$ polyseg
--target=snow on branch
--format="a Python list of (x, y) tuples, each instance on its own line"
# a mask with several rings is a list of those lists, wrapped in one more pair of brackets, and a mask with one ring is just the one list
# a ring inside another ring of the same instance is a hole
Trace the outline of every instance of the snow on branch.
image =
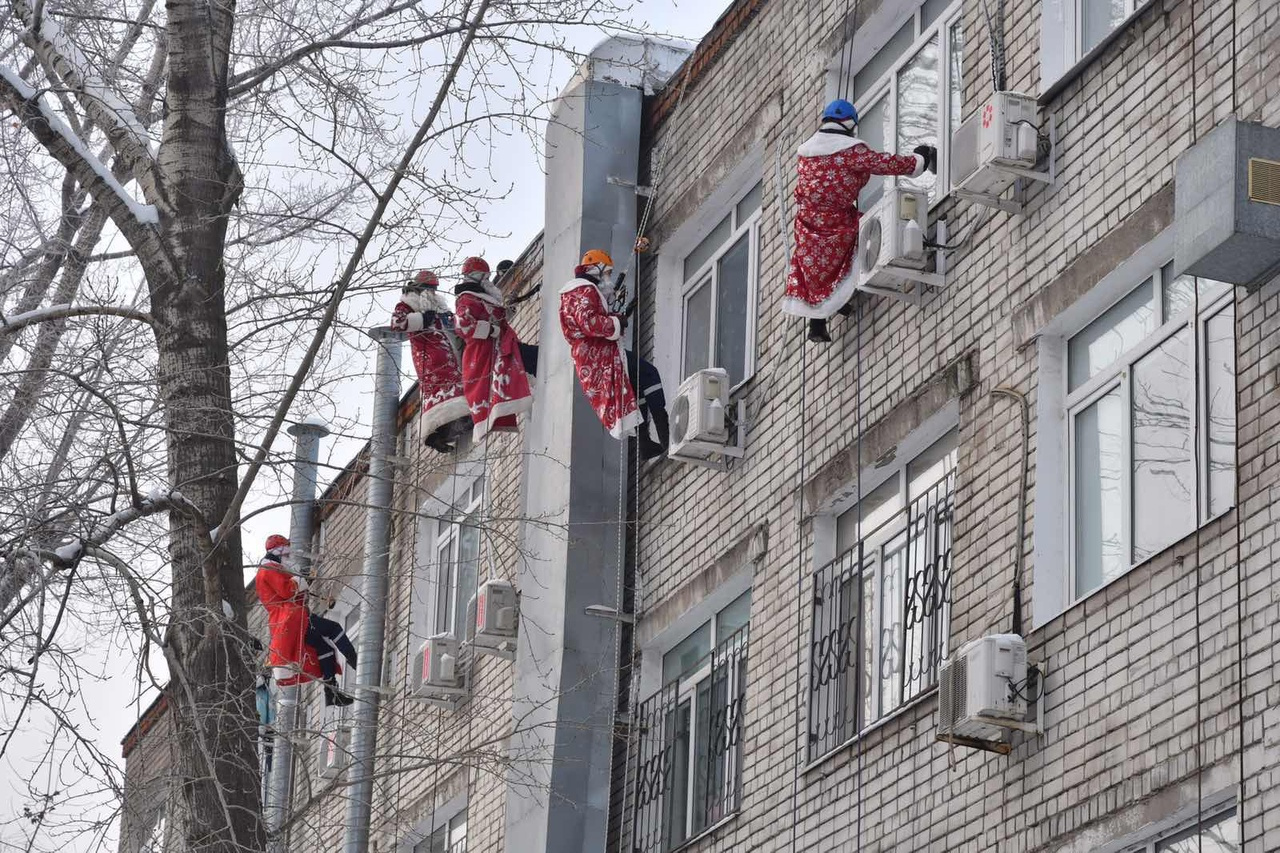
[(60, 304), (8, 316), (0, 314), (0, 337), (19, 331), (31, 325), (80, 316), (116, 316), (151, 324), (154, 320), (149, 314), (132, 308), (101, 305), (80, 305)]
[(13, 0), (12, 6), (26, 27), (23, 37), (28, 46), (47, 63), (78, 96), (85, 109), (104, 130), (116, 151), (132, 162), (148, 170), (154, 158), (154, 149), (148, 135), (131, 106), (95, 73), (93, 64), (50, 15), (37, 13), (26, 0)]
[(110, 171), (88, 148), (84, 142), (45, 102), (40, 93), (6, 65), (0, 65), (0, 104), (12, 110), (52, 157), (75, 176), (111, 213), (113, 221), (136, 250), (157, 237), (154, 227), (159, 221), (157, 209), (152, 205), (140, 203), (132, 197)]
[(204, 519), (202, 514), (178, 489), (167, 492), (155, 492), (139, 499), (135, 504), (115, 512), (96, 523), (87, 536), (74, 538), (45, 555), (58, 565), (64, 567), (75, 565), (85, 554), (87, 550), (103, 545), (122, 529), (132, 522), (167, 510), (176, 509), (197, 519)]

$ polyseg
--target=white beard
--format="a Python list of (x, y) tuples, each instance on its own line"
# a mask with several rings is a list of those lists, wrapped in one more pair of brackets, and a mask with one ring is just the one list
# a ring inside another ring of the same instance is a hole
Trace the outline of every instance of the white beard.
[(490, 296), (499, 303), (503, 302), (502, 290), (490, 280), (486, 278), (480, 282), (485, 293)]
[(433, 311), (439, 313), (448, 313), (450, 309), (443, 296), (436, 290), (428, 290), (413, 292), (402, 292), (401, 300), (414, 311)]
[(402, 291), (401, 297), (401, 301), (407, 305), (412, 311), (420, 311), (424, 310), (424, 301), (422, 293), (411, 291)]

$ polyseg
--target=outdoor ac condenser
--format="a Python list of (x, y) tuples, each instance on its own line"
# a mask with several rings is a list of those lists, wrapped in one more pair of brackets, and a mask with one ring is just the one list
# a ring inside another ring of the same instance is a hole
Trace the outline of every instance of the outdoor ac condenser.
[(725, 412), (728, 405), (729, 381), (727, 371), (720, 368), (710, 368), (697, 371), (682, 382), (670, 410), (670, 442), (669, 455), (675, 458), (706, 459), (723, 450), (730, 438)]
[(477, 651), (508, 658), (514, 653), (518, 627), (518, 595), (513, 585), (507, 581), (491, 579), (480, 585), (469, 609), (471, 617), (471, 640)]
[(441, 634), (429, 638), (423, 643), (413, 659), (413, 669), (411, 673), (413, 693), (415, 697), (428, 699), (457, 696), (465, 693), (462, 674), (459, 667), (459, 642), (452, 634)]
[(983, 196), (997, 197), (1018, 179), (1019, 175), (1007, 167), (1030, 169), (1036, 165), (1038, 136), (1036, 100), (1030, 96), (1012, 92), (995, 92), (985, 104), (963, 121), (952, 137), (950, 171), (952, 189)]
[(989, 635), (967, 644), (942, 665), (939, 676), (939, 734), (990, 741), (1002, 739), (1005, 730), (992, 720), (1022, 720), (1027, 714), (1027, 657), (1025, 641), (1016, 634)]
[(339, 726), (331, 732), (322, 732), (317, 743), (317, 761), (321, 778), (333, 778), (342, 772), (350, 763), (350, 728), (346, 726)]

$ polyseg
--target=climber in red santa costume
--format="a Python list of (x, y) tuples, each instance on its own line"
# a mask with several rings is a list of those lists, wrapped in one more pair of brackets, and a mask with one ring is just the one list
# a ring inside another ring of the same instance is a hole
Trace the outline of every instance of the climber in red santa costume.
[(490, 281), (490, 268), (482, 258), (472, 257), (465, 261), (462, 268), (463, 281), (455, 288), (456, 330), (464, 342), (462, 365), (464, 393), (469, 406), (473, 423), (473, 440), (478, 443), (491, 431), (516, 431), (518, 413), (528, 411), (532, 405), (532, 393), (518, 337), (507, 323), (507, 311), (499, 288)]
[(819, 130), (799, 147), (796, 191), (795, 240), (782, 310), (791, 315), (810, 319), (809, 341), (830, 342), (826, 320), (848, 306), (855, 290), (855, 279), (850, 276), (857, 248), (860, 213), (856, 205), (859, 193), (873, 175), (919, 176), (926, 170), (936, 172), (936, 147), (919, 145), (911, 156), (876, 152), (854, 135), (858, 120), (856, 109), (847, 100), (835, 100), (824, 109)]
[(288, 570), (283, 564), (290, 551), (290, 543), (286, 537), (276, 534), (266, 539), (266, 554), (259, 566), (255, 579), (255, 587), (261, 602), (267, 611), (270, 634), (269, 656), (268, 663), (273, 669), (273, 677), (279, 686), (288, 686), (312, 679), (319, 679), (323, 675), (316, 652), (306, 641), (310, 618), (305, 601), (307, 586), (306, 578)]
[(412, 359), (419, 382), (421, 401), (421, 430), (427, 446), (441, 453), (450, 453), (455, 449), (451, 439), (459, 433), (458, 420), (469, 426), (469, 408), (464, 395), (460, 360), (461, 344), (454, 330), (454, 315), (438, 290), (439, 280), (433, 271), (423, 269), (403, 287), (401, 299), (394, 308), (390, 325), (393, 330), (408, 332)]

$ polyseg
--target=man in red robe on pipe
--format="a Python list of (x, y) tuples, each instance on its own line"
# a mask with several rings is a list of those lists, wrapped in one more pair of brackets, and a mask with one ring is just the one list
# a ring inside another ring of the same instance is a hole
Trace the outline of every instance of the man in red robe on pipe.
[(463, 280), (455, 289), (456, 330), (464, 342), (462, 361), (463, 388), (473, 422), (473, 441), (480, 442), (492, 431), (516, 431), (518, 413), (528, 411), (532, 405), (532, 393), (525, 364), (532, 348), (523, 348), (515, 332), (507, 323), (507, 310), (500, 290), (490, 280), (490, 268), (482, 258), (472, 257), (465, 260), (462, 269)]
[(460, 361), (461, 344), (454, 330), (454, 315), (438, 290), (439, 280), (433, 271), (423, 270), (403, 286), (401, 298), (393, 310), (390, 326), (393, 330), (408, 332), (412, 361), (419, 381), (421, 432), (426, 435), (425, 445), (447, 455), (455, 449), (452, 441), (470, 424), (468, 403), (464, 396)]
[[(666, 453), (669, 437), (669, 425), (661, 379), (655, 367), (624, 348), (621, 341), (627, 322), (626, 313), (610, 311), (606, 290), (612, 291), (613, 261), (603, 250), (589, 250), (575, 269), (575, 277), (560, 290), (560, 319), (562, 332), (570, 346), (572, 358), (583, 390), (606, 430), (616, 439), (635, 434), (638, 425), (641, 455), (646, 459), (656, 458)], [(655, 442), (648, 430), (650, 415), (659, 435)], [(638, 396), (632, 382), (637, 378), (640, 391)]]
[(277, 685), (290, 686), (314, 679), (324, 680), (326, 705), (350, 705), (353, 699), (337, 688), (336, 677), (341, 671), (335, 652), (340, 650), (353, 667), (356, 662), (356, 651), (338, 623), (311, 614), (306, 606), (307, 579), (287, 569), (283, 562), (290, 554), (290, 541), (285, 537), (275, 533), (266, 539), (266, 555), (260, 564), (255, 579), (255, 588), (268, 616), (270, 639), (268, 662)]
[(831, 102), (823, 111), (819, 130), (798, 149), (795, 240), (782, 308), (784, 313), (810, 319), (808, 340), (818, 342), (830, 342), (826, 321), (837, 312), (846, 314), (857, 285), (851, 273), (857, 248), (860, 214), (857, 205), (858, 194), (873, 175), (920, 176), (926, 169), (936, 173), (936, 148), (924, 144), (916, 147), (913, 155), (895, 155), (875, 151), (853, 135), (859, 119), (855, 107), (844, 99)]

